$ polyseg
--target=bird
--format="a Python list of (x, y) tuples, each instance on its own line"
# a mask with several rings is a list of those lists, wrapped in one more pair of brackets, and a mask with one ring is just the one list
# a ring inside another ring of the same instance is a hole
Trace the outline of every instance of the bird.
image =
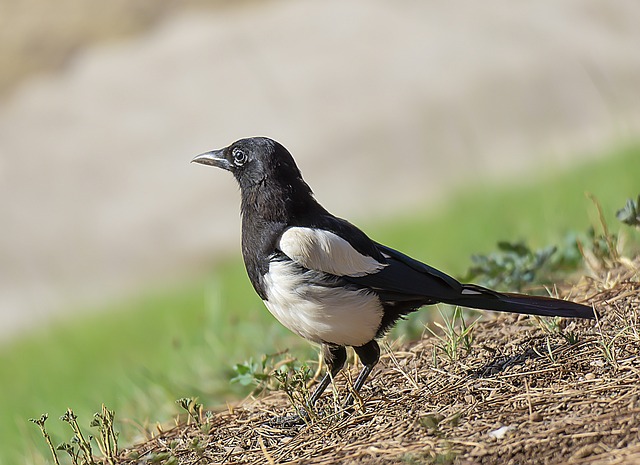
[[(206, 152), (194, 157), (192, 162), (217, 167), (232, 173), (240, 187), (241, 233), (241, 249), (248, 277), (254, 289), (272, 315), (287, 328), (305, 339), (321, 346), (326, 372), (309, 398), (308, 404), (311, 409), (347, 361), (346, 347), (352, 347), (363, 366), (352, 387), (357, 394), (380, 359), (379, 339), (402, 318), (426, 305), (441, 303), (470, 308), (545, 316), (594, 319), (593, 307), (554, 298), (499, 292), (473, 284), (464, 284), (444, 273), (397, 250), (374, 241), (355, 225), (330, 213), (318, 202), (289, 151), (283, 145), (268, 137), (252, 137), (238, 140), (225, 148)], [(349, 393), (345, 405), (351, 404), (355, 398)]]

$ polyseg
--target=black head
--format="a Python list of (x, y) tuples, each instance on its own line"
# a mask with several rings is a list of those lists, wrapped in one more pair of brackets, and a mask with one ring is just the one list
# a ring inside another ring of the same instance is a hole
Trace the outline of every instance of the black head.
[(263, 137), (253, 137), (239, 140), (225, 148), (204, 153), (194, 158), (191, 162), (215, 166), (231, 172), (237, 180), (243, 190), (263, 184), (269, 180), (280, 184), (291, 185), (303, 182), (300, 172), (291, 155), (286, 148), (274, 140)]

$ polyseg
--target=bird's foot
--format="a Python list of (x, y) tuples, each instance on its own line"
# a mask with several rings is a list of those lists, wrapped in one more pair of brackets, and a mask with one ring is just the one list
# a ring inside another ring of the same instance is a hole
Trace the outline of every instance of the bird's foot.
[(353, 411), (354, 399), (354, 395), (350, 392), (342, 405), (344, 410), (347, 411)]
[(353, 415), (361, 414), (365, 412), (364, 402), (357, 393), (350, 392), (342, 405), (342, 416), (345, 417)]
[(364, 403), (362, 399), (357, 391), (350, 391), (347, 397), (343, 404), (343, 410), (352, 412), (356, 410), (364, 410)]

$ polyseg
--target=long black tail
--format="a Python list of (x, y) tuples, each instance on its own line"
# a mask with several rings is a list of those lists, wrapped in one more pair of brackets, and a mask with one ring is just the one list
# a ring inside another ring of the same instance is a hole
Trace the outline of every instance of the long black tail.
[(480, 309), (545, 316), (554, 316), (591, 319), (596, 318), (592, 307), (564, 300), (547, 297), (533, 296), (511, 293), (502, 293), (472, 284), (464, 284), (460, 296), (445, 303)]

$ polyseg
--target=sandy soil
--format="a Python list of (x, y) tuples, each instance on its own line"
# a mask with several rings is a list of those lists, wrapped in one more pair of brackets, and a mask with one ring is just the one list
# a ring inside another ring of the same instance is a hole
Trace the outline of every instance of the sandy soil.
[(640, 125), (640, 4), (636, 1), (546, 1), (521, 4), (498, 0), (481, 6), (470, 0), (460, 3), (363, 1), (299, 2), (282, 0), (226, 9), (176, 14), (148, 32), (129, 40), (92, 47), (75, 54), (59, 73), (28, 80), (0, 104), (0, 337), (45, 321), (57, 313), (155, 283), (174, 282), (211, 263), (217, 255), (238, 249), (238, 196), (233, 181), (221, 173), (188, 163), (193, 155), (249, 135), (270, 135), (290, 148), (322, 202), (335, 213), (356, 219), (441, 202), (452, 188), (478, 180), (532, 176), (545, 170), (565, 168), (586, 158), (614, 140), (633, 136)]

